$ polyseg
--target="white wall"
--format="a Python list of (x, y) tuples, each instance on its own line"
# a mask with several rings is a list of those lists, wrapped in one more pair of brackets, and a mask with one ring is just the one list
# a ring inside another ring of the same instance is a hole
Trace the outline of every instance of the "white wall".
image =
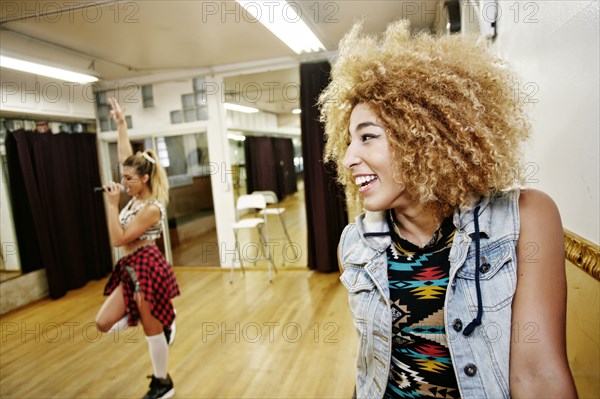
[(498, 34), (493, 47), (501, 57), (507, 60), (523, 80), (522, 92), (530, 95), (530, 114), (533, 125), (533, 136), (525, 151), (526, 173), (529, 177), (529, 186), (545, 191), (554, 198), (561, 212), (564, 227), (596, 243), (600, 242), (600, 196), (599, 89), (599, 1), (505, 1), (501, 0)]
[[(192, 77), (153, 82), (150, 77), (134, 80), (103, 83), (103, 90), (107, 91), (107, 95), (117, 97), (122, 107), (125, 107), (127, 115), (131, 115), (133, 120), (133, 128), (129, 132), (134, 135), (163, 131), (167, 132), (184, 127), (179, 124), (173, 125), (170, 120), (170, 112), (182, 109), (181, 95), (193, 94), (193, 82)], [(226, 111), (225, 122), (227, 128), (246, 130), (276, 132), (279, 127), (277, 115), (271, 113), (261, 112), (251, 114), (234, 111)], [(215, 76), (205, 78), (205, 87), (207, 88), (206, 99), (211, 100), (220, 108), (224, 100), (224, 86), (220, 81), (221, 77)], [(142, 102), (140, 82), (144, 84), (151, 84), (153, 88), (154, 107), (144, 108)], [(205, 127), (210, 122), (204, 121), (181, 124), (187, 127), (196, 125)], [(209, 118), (215, 117), (209, 111)]]

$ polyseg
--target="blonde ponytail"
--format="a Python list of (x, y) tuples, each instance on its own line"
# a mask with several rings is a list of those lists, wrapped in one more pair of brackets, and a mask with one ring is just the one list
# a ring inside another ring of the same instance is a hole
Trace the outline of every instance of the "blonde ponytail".
[(150, 198), (155, 199), (162, 203), (165, 207), (168, 205), (169, 197), (169, 185), (167, 176), (166, 171), (160, 162), (156, 154), (153, 150), (145, 150), (144, 152), (148, 155), (155, 161), (153, 166), (152, 171), (150, 178), (150, 184), (152, 193)]

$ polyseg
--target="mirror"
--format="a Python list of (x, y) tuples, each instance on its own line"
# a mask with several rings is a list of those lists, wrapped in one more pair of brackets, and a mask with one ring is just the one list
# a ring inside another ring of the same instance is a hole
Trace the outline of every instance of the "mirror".
[[(234, 203), (238, 196), (256, 191), (271, 190), (278, 194), (279, 202), (278, 206), (285, 209), (283, 216), (293, 245), (298, 251), (291, 251), (282, 226), (276, 218), (269, 220), (269, 235), (278, 245), (279, 250), (275, 249), (274, 256), (275, 263), (307, 267), (306, 240), (306, 227), (302, 159), (301, 135), (299, 106), (300, 92), (300, 80), (298, 68), (294, 68), (228, 77), (224, 79), (224, 103), (240, 105), (257, 109), (253, 114), (227, 109), (226, 119), (228, 131), (229, 155), (231, 163), (237, 172), (234, 176), (233, 189)], [(262, 175), (265, 179), (257, 178), (256, 169), (260, 169), (258, 175)], [(262, 145), (255, 147), (256, 141), (262, 141)], [(285, 151), (285, 160), (281, 157)]]

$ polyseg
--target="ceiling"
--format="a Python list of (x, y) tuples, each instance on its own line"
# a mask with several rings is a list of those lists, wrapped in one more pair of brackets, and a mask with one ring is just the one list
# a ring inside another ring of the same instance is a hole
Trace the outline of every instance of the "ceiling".
[[(244, 65), (272, 59), (288, 59), (294, 64), (307, 59), (306, 55), (297, 55), (233, 1), (154, 0), (150, 1), (37, 1), (21, 0), (17, 2), (3, 2), (0, 18), (0, 49), (3, 55), (15, 56), (94, 75), (105, 81), (114, 81), (175, 72), (199, 70), (237, 65), (242, 72)], [(321, 58), (334, 52), (340, 39), (356, 20), (363, 19), (366, 32), (382, 32), (388, 23), (399, 18), (410, 18), (414, 29), (432, 29), (436, 18), (436, 10), (442, 2), (438, 0), (406, 1), (310, 1), (290, 2), (291, 6), (300, 11), (301, 17), (314, 31), (326, 48)], [(244, 82), (271, 82), (266, 85), (254, 85), (260, 87), (299, 83), (297, 67), (277, 72), (265, 68), (260, 73), (237, 78), (229, 77), (226, 81), (227, 87), (244, 87)], [(274, 99), (262, 94), (259, 98), (271, 100), (259, 107), (264, 110), (277, 113), (289, 112), (298, 105), (288, 99)], [(271, 12), (284, 12), (284, 7), (273, 6)]]

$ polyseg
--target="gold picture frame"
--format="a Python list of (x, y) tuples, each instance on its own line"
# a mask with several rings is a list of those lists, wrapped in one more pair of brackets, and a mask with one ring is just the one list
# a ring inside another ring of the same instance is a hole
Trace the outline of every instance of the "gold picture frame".
[(600, 281), (600, 246), (591, 242), (580, 236), (564, 228), (565, 252), (565, 258), (593, 277), (598, 281)]

